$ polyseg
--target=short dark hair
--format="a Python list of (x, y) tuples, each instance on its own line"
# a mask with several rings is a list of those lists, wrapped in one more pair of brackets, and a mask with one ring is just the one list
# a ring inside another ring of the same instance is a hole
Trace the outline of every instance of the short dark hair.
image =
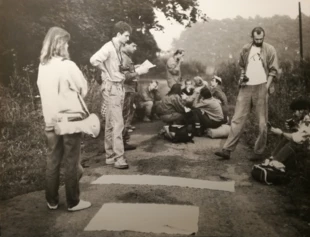
[(301, 110), (310, 110), (310, 101), (308, 99), (300, 98), (301, 99), (297, 99), (293, 101), (292, 102), (290, 105), (290, 109), (294, 111)]
[(125, 44), (129, 45), (133, 43), (137, 45), (132, 39), (129, 39)]
[(211, 91), (206, 87), (203, 87), (200, 92), (201, 97), (205, 98), (203, 99), (208, 99), (212, 97)]
[(119, 33), (122, 34), (127, 31), (131, 34), (132, 33), (132, 29), (130, 25), (123, 21), (121, 21), (117, 22), (114, 26), (113, 31), (113, 36), (116, 36), (118, 32)]
[(180, 54), (184, 53), (184, 50), (182, 49), (177, 49), (174, 54), (174, 56)]
[(265, 37), (265, 32), (263, 28), (261, 27), (256, 27), (252, 30), (251, 35), (252, 39), (254, 36), (254, 34), (255, 32), (260, 35), (262, 33), (263, 33)]

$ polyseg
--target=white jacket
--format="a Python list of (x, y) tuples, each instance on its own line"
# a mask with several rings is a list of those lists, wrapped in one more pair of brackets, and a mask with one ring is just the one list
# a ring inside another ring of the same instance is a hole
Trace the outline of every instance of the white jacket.
[(44, 119), (46, 126), (46, 130), (52, 130), (54, 127), (57, 120), (57, 115), (60, 113), (72, 114), (72, 116), (83, 116), (85, 113), (78, 98), (77, 92), (83, 97), (85, 97), (87, 90), (87, 82), (82, 73), (75, 63), (70, 60), (65, 60), (59, 57), (54, 57), (45, 65), (40, 64), (39, 67), (37, 83), (41, 98)]

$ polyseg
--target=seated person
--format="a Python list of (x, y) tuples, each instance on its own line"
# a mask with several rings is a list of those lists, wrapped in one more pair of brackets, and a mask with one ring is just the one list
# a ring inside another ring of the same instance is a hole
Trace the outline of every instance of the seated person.
[(309, 146), (310, 139), (310, 101), (303, 99), (297, 99), (290, 104), (290, 109), (294, 111), (295, 123), (289, 124), (291, 123), (286, 122), (286, 127), (294, 131), (292, 132), (284, 132), (278, 128), (271, 127), (271, 132), (282, 137), (280, 142), (276, 148), (272, 153), (272, 156), (268, 159), (273, 160), (280, 162), (284, 165), (289, 158), (294, 158), (297, 153), (301, 152), (310, 151), (310, 144)]
[(189, 96), (193, 95), (194, 91), (193, 83), (192, 80), (188, 79), (185, 81), (185, 86), (182, 90), (182, 93), (188, 96)]
[(211, 81), (211, 87), (210, 87), (212, 95), (214, 98), (219, 100), (221, 104), (223, 111), (224, 117), (224, 121), (227, 122), (228, 120), (227, 115), (228, 117), (228, 103), (227, 98), (225, 94), (222, 89), (222, 80), (220, 77), (216, 76), (214, 76)]
[(194, 125), (196, 132), (196, 136), (202, 136), (205, 130), (209, 128), (217, 128), (221, 126), (223, 124), (224, 118), (223, 112), (220, 104), (218, 100), (212, 97), (211, 92), (207, 87), (205, 87), (201, 89), (200, 94), (195, 100), (193, 104), (192, 113), (192, 121)]
[(139, 91), (140, 99), (139, 105), (140, 107), (143, 111), (145, 115), (144, 116), (143, 121), (146, 122), (151, 122), (151, 118), (154, 116), (155, 118), (154, 111), (154, 105), (160, 101), (161, 99), (160, 92), (159, 94), (158, 87), (158, 81), (152, 80), (150, 83), (145, 86), (142, 86), (141, 90)]
[(186, 94), (182, 94), (182, 99), (186, 100), (185, 101), (186, 106), (191, 107), (195, 99), (199, 96), (200, 92), (201, 89), (205, 87), (209, 87), (208, 82), (203, 80), (201, 77), (197, 76), (193, 78), (194, 84), (194, 90), (192, 95), (188, 96)]
[(181, 96), (182, 93), (181, 84), (174, 84), (171, 88), (167, 95), (163, 98), (157, 106), (156, 109), (157, 114), (159, 115), (161, 120), (166, 123), (171, 124), (175, 123), (176, 124), (185, 124), (186, 120), (185, 117), (185, 107), (182, 99)]

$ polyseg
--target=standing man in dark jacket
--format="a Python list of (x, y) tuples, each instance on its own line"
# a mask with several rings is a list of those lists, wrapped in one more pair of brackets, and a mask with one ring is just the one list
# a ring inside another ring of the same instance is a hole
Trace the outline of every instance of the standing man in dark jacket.
[(136, 71), (135, 66), (131, 58), (133, 54), (137, 49), (137, 44), (132, 41), (133, 40), (128, 40), (122, 49), (123, 55), (123, 64), (127, 71), (125, 73), (125, 79), (124, 84), (125, 94), (123, 110), (124, 126), (123, 134), (124, 148), (126, 150), (131, 150), (136, 149), (136, 147), (127, 143), (129, 139), (129, 135), (128, 131), (130, 128), (132, 120), (134, 116), (135, 111), (134, 104), (136, 94), (137, 86), (137, 81), (139, 78), (139, 76), (148, 72), (147, 68), (138, 69), (139, 72)]
[(271, 45), (264, 42), (265, 32), (263, 28), (259, 27), (255, 27), (251, 33), (253, 41), (249, 44), (245, 45), (241, 51), (239, 63), (241, 70), (241, 75), (239, 83), (240, 87), (234, 114), (231, 124), (231, 129), (228, 138), (223, 147), (222, 151), (214, 153), (222, 158), (220, 160), (226, 160), (230, 159), (230, 153), (234, 151), (240, 138), (246, 121), (252, 107), (254, 107), (259, 123), (259, 134), (254, 147), (254, 155), (250, 160), (255, 161), (263, 159), (263, 153), (266, 147), (267, 137), (267, 128), (266, 124), (268, 120), (268, 95), (273, 92), (273, 87), (272, 83), (278, 74), (278, 61), (275, 48)]

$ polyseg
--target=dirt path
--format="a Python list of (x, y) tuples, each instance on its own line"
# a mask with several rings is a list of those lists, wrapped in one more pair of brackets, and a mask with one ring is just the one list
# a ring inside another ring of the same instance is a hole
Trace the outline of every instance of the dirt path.
[[(307, 224), (287, 214), (285, 210), (290, 207), (289, 200), (278, 192), (278, 188), (265, 186), (253, 181), (249, 175), (252, 164), (246, 159), (250, 154), (249, 150), (240, 144), (231, 161), (219, 162), (213, 154), (222, 144), (224, 140), (213, 140), (206, 138), (195, 138), (195, 144), (172, 144), (160, 139), (157, 134), (162, 122), (136, 124), (137, 129), (131, 137), (132, 143), (138, 144), (138, 149), (126, 153), (131, 168), (123, 171), (104, 165), (104, 154), (98, 154), (99, 139), (86, 142), (83, 150), (83, 163), (88, 166), (81, 181), (83, 199), (91, 201), (93, 205), (90, 209), (75, 213), (67, 213), (64, 201), (64, 190), (62, 186), (60, 193), (60, 205), (57, 211), (49, 211), (46, 206), (43, 191), (35, 192), (20, 196), (0, 203), (2, 236), (61, 236), (66, 237), (85, 236), (89, 237), (100, 236), (118, 237), (125, 236), (139, 237), (150, 236), (170, 236), (172, 235), (143, 233), (128, 231), (117, 232), (105, 231), (86, 232), (82, 231), (104, 203), (118, 202), (123, 203), (149, 203), (194, 205), (199, 207), (199, 230), (196, 236), (211, 236), (224, 237), (228, 236), (245, 237), (260, 237), (264, 236), (279, 237), (288, 237), (307, 236), (298, 231), (300, 225), (307, 229)], [(228, 192), (188, 188), (161, 186), (145, 186), (113, 184), (109, 185), (91, 185), (90, 182), (105, 174), (145, 174), (175, 176), (209, 180), (235, 180), (237, 189), (232, 193)]]

